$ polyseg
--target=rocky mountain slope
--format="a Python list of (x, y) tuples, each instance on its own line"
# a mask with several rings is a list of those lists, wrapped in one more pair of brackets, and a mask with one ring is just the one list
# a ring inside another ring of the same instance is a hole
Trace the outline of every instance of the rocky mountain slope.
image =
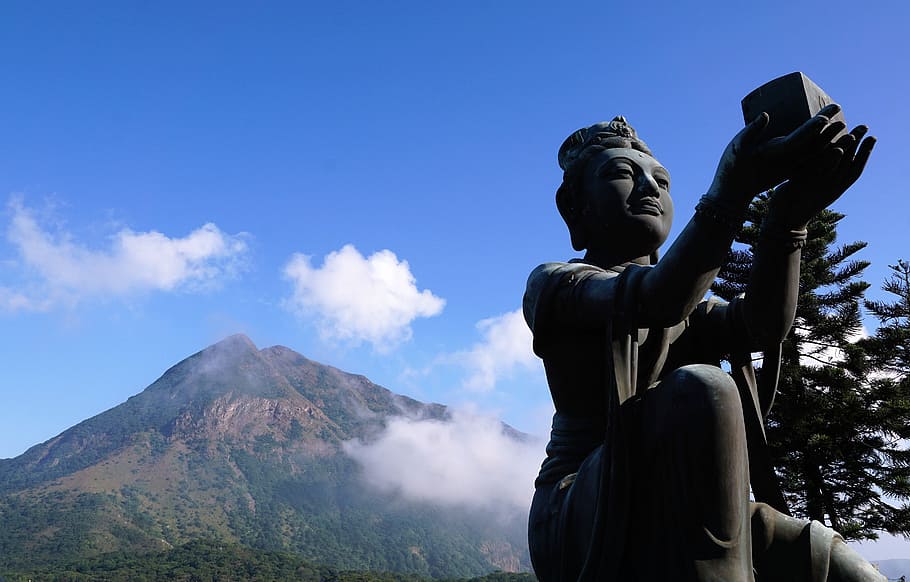
[(270, 550), (291, 551), (313, 561), (339, 568), (395, 571), (440, 577), (472, 576), (498, 568), (509, 571), (529, 568), (523, 523), (499, 523), (469, 511), (456, 511), (380, 494), (365, 485), (356, 464), (343, 452), (343, 442), (355, 438), (367, 441), (379, 434), (389, 419), (399, 417), (447, 419), (445, 406), (421, 403), (393, 393), (364, 378), (319, 364), (281, 346), (259, 350), (247, 337), (234, 335), (178, 363), (141, 393), (13, 459), (0, 460), (0, 567), (29, 567), (115, 551), (149, 551), (199, 538), (218, 539)]

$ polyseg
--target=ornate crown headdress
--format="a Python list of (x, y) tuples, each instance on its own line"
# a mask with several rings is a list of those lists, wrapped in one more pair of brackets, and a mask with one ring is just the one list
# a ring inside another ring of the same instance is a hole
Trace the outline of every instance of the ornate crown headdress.
[(616, 116), (609, 122), (602, 122), (577, 130), (566, 139), (560, 148), (558, 154), (559, 165), (564, 171), (568, 171), (583, 155), (586, 149), (593, 146), (601, 146), (605, 148), (616, 147), (626, 147), (636, 149), (651, 155), (651, 151), (645, 143), (639, 139), (635, 130), (626, 120), (623, 116)]

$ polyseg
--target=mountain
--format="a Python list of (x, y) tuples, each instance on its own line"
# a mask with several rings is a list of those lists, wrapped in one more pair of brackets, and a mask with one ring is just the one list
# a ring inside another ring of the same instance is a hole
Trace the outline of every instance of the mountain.
[(196, 539), (216, 539), (272, 551), (288, 551), (333, 568), (396, 571), (435, 577), (471, 577), (497, 569), (510, 571), (530, 569), (522, 520), (499, 522), (474, 511), (448, 509), (380, 493), (366, 485), (357, 464), (343, 452), (345, 441), (376, 439), (391, 418), (448, 420), (449, 414), (444, 405), (423, 403), (391, 392), (365, 378), (314, 362), (281, 345), (260, 350), (246, 337), (236, 334), (180, 362), (139, 394), (12, 459), (0, 460), (0, 570), (25, 569), (113, 552), (146, 552), (164, 549)]

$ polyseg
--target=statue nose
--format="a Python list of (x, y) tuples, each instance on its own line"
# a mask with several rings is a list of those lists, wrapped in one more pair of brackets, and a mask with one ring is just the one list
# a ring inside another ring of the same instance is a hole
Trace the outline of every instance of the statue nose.
[(639, 178), (638, 190), (644, 195), (652, 196), (656, 198), (660, 198), (660, 189), (654, 177), (643, 172)]

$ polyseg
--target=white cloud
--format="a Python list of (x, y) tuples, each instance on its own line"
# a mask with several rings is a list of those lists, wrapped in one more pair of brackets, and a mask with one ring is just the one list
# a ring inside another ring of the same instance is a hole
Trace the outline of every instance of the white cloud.
[(342, 249), (327, 254), (321, 267), (313, 268), (309, 255), (294, 254), (283, 272), (293, 282), (294, 290), (286, 305), (301, 316), (315, 318), (324, 338), (355, 342), (370, 342), (378, 351), (386, 351), (411, 337), (411, 323), (415, 318), (435, 316), (442, 311), (445, 301), (428, 290), (419, 291), (407, 261), (401, 260), (390, 250), (379, 251), (366, 258), (353, 245), (346, 245)]
[(502, 510), (505, 514), (527, 513), (533, 493), (533, 482), (539, 469), (543, 454), (543, 443), (535, 439), (518, 440), (504, 432), (502, 423), (495, 418), (461, 411), (454, 413), (451, 422), (394, 418), (376, 441), (366, 444), (359, 441), (347, 441), (345, 451), (361, 465), (368, 483), (384, 492), (396, 492), (409, 499), (460, 507), (489, 510)]
[(0, 287), (0, 311), (15, 312), (27, 311), (32, 312), (43, 312), (49, 310), (52, 306), (52, 301), (48, 299), (41, 299), (33, 298), (19, 291), (6, 287)]
[(199, 290), (217, 286), (223, 279), (235, 275), (248, 248), (243, 235), (227, 235), (210, 222), (181, 238), (171, 238), (157, 231), (139, 232), (124, 228), (111, 236), (108, 249), (93, 249), (74, 240), (70, 234), (61, 230), (53, 232), (42, 227), (31, 210), (15, 199), (8, 204), (12, 216), (7, 232), (7, 238), (18, 254), (17, 268), (26, 281), (24, 289), (0, 288), (0, 307), (10, 310), (45, 310), (60, 302), (73, 303), (91, 297), (120, 297), (150, 291)]
[(477, 326), (483, 337), (482, 341), (474, 345), (470, 350), (456, 354), (455, 358), (468, 370), (468, 376), (464, 383), (465, 388), (475, 391), (491, 391), (498, 380), (512, 374), (516, 369), (533, 371), (541, 369), (541, 362), (532, 350), (532, 335), (523, 318), (522, 311), (519, 309), (514, 311), (480, 321)]
[[(844, 361), (846, 356), (843, 350), (839, 347), (814, 343), (807, 339), (809, 334), (803, 323), (799, 320), (795, 322), (797, 335), (804, 339), (801, 343), (803, 348), (803, 352), (800, 357), (800, 364), (803, 366), (817, 368), (826, 365), (835, 365)], [(869, 337), (869, 333), (865, 326), (861, 326), (859, 330), (851, 334), (846, 338), (849, 343), (855, 343), (860, 340)]]

